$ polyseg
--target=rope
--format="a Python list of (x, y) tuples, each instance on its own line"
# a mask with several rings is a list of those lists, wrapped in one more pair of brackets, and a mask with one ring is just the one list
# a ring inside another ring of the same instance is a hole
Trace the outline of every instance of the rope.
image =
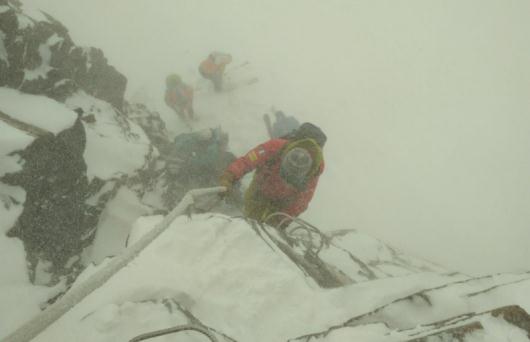
[[(281, 217), (281, 220), (277, 226), (282, 228), (286, 224), (288, 225), (293, 222), (297, 225), (289, 229), (289, 231), (287, 227), (278, 230), (284, 235), (288, 242), (292, 243), (300, 240), (294, 235), (295, 231), (300, 230), (306, 231), (309, 237), (309, 241), (303, 241), (307, 243), (306, 248), (313, 250), (317, 256), (328, 241), (330, 239), (316, 227), (301, 219), (297, 217), (293, 217), (289, 215), (282, 212), (277, 212), (272, 214), (268, 215), (264, 221), (265, 224), (271, 219), (275, 217)], [(320, 242), (318, 246), (315, 246), (311, 237), (313, 233), (320, 237)]]
[(212, 188), (196, 189), (188, 192), (174, 209), (159, 223), (149, 232), (129, 248), (125, 250), (122, 254), (112, 259), (106, 267), (99, 270), (83, 283), (68, 292), (52, 305), (9, 335), (3, 342), (25, 342), (29, 341), (38, 335), (96, 289), (103, 285), (108, 280), (117, 272), (132, 260), (146, 247), (162, 233), (163, 233), (174, 220), (185, 212), (188, 207), (194, 203), (194, 198), (205, 195), (221, 193), (226, 191), (226, 187), (214, 187)]

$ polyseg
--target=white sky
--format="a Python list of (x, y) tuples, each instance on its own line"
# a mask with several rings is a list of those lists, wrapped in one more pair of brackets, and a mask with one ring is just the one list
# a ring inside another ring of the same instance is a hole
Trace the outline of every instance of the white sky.
[(259, 99), (264, 108), (274, 105), (304, 120), (314, 121), (326, 130), (329, 140), (326, 150), (327, 170), (306, 218), (322, 227), (358, 229), (412, 253), (466, 272), (478, 273), (530, 269), (530, 252), (527, 247), (530, 236), (530, 115), (530, 45), (527, 40), (530, 35), (530, 1), (374, 1), (258, 0), (200, 1), (94, 0), (90, 1), (24, 0), (46, 10), (65, 24), (76, 43), (102, 48), (111, 63), (129, 78), (128, 95), (137, 95), (140, 89), (160, 101), (164, 74), (176, 70), (188, 79), (197, 74), (197, 64), (211, 49), (232, 52), (235, 61), (251, 61), (260, 79), (260, 87), (266, 90)]

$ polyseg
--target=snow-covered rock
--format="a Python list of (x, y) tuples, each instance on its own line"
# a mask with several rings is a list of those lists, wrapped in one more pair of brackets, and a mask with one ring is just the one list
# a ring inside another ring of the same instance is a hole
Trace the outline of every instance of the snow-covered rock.
[(124, 113), (116, 110), (109, 103), (97, 99), (83, 92), (79, 91), (66, 99), (65, 104), (72, 109), (81, 108), (84, 117), (91, 117), (90, 121), (85, 125), (87, 134), (87, 146), (84, 152), (84, 158), (87, 164), (87, 174), (90, 181), (95, 177), (104, 180), (118, 178), (122, 175), (131, 175), (143, 165), (151, 147), (148, 138), (141, 127), (130, 121)]
[(108, 102), (117, 108), (121, 109), (127, 81), (125, 77), (108, 64), (101, 50), (94, 48), (85, 48), (76, 46), (69, 36), (66, 28), (52, 17), (45, 13), (29, 8), (23, 7), (18, 1), (0, 0), (0, 58), (0, 85), (18, 89), (25, 93), (46, 95), (61, 102), (80, 89), (93, 96)]
[(379, 330), (369, 341), (454, 341), (527, 341), (530, 336), (530, 318), (528, 314), (530, 299), (521, 297), (530, 289), (530, 272), (516, 274), (500, 274), (450, 281), (442, 285), (424, 289), (382, 305), (369, 312), (351, 318), (339, 325), (334, 325), (322, 332), (309, 334), (292, 340), (295, 341), (334, 341), (356, 339), (368, 327), (378, 326)]
[[(75, 207), (84, 206), (82, 196), (85, 165), (82, 156), (85, 145), (84, 130), (75, 113), (56, 101), (43, 96), (26, 95), (12, 89), (0, 88), (0, 134), (1, 144), (0, 157), (2, 161), (0, 169), (0, 179), (2, 183), (2, 196), (7, 219), (2, 220), (2, 232), (12, 237), (19, 236), (24, 242), (30, 271), (30, 278), (34, 280), (34, 272), (40, 259), (49, 261), (53, 259), (69, 258), (72, 254), (65, 251), (71, 248), (71, 237), (80, 227), (76, 219), (79, 212)], [(66, 241), (62, 251), (53, 248), (48, 239)], [(55, 260), (60, 264), (66, 262)], [(49, 253), (53, 250), (53, 256)]]
[[(130, 223), (140, 215), (152, 212), (152, 207), (142, 203), (142, 199), (149, 191), (150, 173), (157, 164), (158, 152), (149, 140), (143, 129), (114, 107), (81, 91), (77, 92), (62, 104), (45, 96), (29, 95), (13, 89), (0, 87), (0, 258), (11, 261), (2, 268), (0, 279), (0, 302), (2, 307), (12, 306), (17, 301), (17, 310), (1, 311), (2, 331), (17, 326), (31, 315), (36, 314), (71, 282), (85, 266), (85, 261), (96, 259), (90, 253), (106, 253), (104, 247), (94, 251), (92, 244), (97, 235), (105, 246), (105, 237), (116, 237), (117, 232), (123, 232), (123, 246)], [(120, 238), (113, 238), (112, 243), (119, 244)], [(114, 255), (121, 247), (110, 250)], [(16, 300), (17, 296), (22, 296), (23, 300)]]
[(171, 152), (173, 145), (170, 139), (169, 133), (164, 122), (161, 117), (160, 114), (147, 108), (144, 104), (138, 103), (134, 103), (124, 102), (124, 111), (129, 119), (139, 125), (144, 130), (150, 141), (158, 150), (162, 155), (166, 155)]
[[(165, 208), (159, 198), (164, 189), (156, 189), (156, 174), (163, 166), (157, 149), (170, 144), (164, 133), (162, 120), (145, 107), (134, 105), (124, 106), (125, 77), (108, 64), (101, 50), (75, 46), (63, 25), (47, 14), (12, 0), (0, 0), (0, 126), (2, 143), (0, 149), (0, 172), (3, 202), (9, 209), (2, 221), (2, 243), (9, 240), (10, 250), (14, 249), (13, 236), (23, 240), (31, 282), (54, 285), (65, 275), (71, 282), (86, 261), (102, 259), (89, 254), (106, 248), (90, 249), (99, 225), (106, 231), (98, 241), (104, 241), (107, 233), (113, 236), (122, 231), (127, 235), (128, 226), (140, 215), (151, 212), (154, 208)], [(131, 216), (114, 215), (126, 207)], [(122, 193), (133, 194), (134, 198), (125, 197), (113, 198)], [(122, 247), (111, 248), (111, 254), (117, 253)], [(8, 234), (11, 238), (5, 240), (4, 234)]]
[[(243, 219), (214, 214), (203, 214), (177, 218), (165, 232), (150, 245), (133, 261), (37, 337), (34, 341), (47, 341), (67, 339), (108, 341), (125, 340), (146, 332), (180, 325), (193, 324), (209, 331), (220, 341), (431, 341), (425, 337), (453, 339), (465, 335), (468, 341), (509, 341), (509, 336), (515, 341), (526, 341), (530, 319), (526, 313), (530, 308), (529, 298), (525, 295), (530, 289), (529, 273), (492, 275), (474, 278), (455, 273), (442, 273), (430, 263), (414, 260), (416, 272), (346, 284), (330, 289), (324, 288), (273, 239), (271, 228), (259, 227), (257, 231)], [(342, 241), (341, 248), (353, 254), (360, 248), (359, 260), (367, 265), (381, 251), (381, 260), (389, 260), (384, 250), (390, 248), (367, 237), (358, 236), (357, 242), (349, 243)], [(148, 229), (161, 220), (160, 216), (143, 218), (136, 224)], [(342, 256), (328, 256), (326, 263), (338, 269), (344, 268)], [(187, 332), (173, 335), (174, 340), (191, 339), (194, 333)], [(74, 286), (86, 283), (95, 270), (91, 269)], [(401, 260), (408, 258), (400, 253)]]
[[(154, 168), (159, 154), (148, 138), (143, 129), (109, 104), (80, 91), (71, 96), (62, 104), (43, 96), (27, 95), (11, 89), (0, 88), (0, 98), (4, 99), (0, 107), (4, 114), (3, 139), (1, 158), (6, 161), (0, 169), (3, 183), (23, 188), (26, 193), (24, 209), (11, 229), (3, 229), (12, 237), (18, 237), (23, 240), (27, 254), (31, 281), (44, 284), (58, 283), (60, 276), (68, 276), (71, 282), (83, 266), (81, 255), (84, 249), (92, 245), (98, 226), (110, 219), (113, 225), (102, 227), (113, 231), (109, 232), (111, 236), (117, 231), (124, 231), (138, 215), (151, 212), (152, 208), (141, 203), (141, 199), (150, 188)], [(127, 219), (120, 218), (117, 222), (112, 217), (122, 204), (114, 202), (113, 211), (107, 210), (107, 204), (119, 193), (120, 189), (129, 189), (137, 198), (135, 208)], [(46, 275), (45, 279), (39, 279), (39, 275)]]

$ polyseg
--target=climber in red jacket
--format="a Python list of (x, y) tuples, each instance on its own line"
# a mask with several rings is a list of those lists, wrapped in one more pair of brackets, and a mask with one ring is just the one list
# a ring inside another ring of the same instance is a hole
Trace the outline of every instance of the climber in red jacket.
[(175, 74), (170, 74), (166, 79), (166, 90), (164, 99), (167, 105), (175, 111), (182, 119), (187, 120), (192, 120), (194, 117), (193, 103), (194, 93), (193, 89), (188, 85), (183, 82), (180, 76)]
[(244, 213), (247, 217), (276, 226), (280, 223), (281, 217), (277, 216), (268, 217), (272, 214), (280, 212), (296, 217), (307, 209), (308, 205), (312, 198), (320, 176), (324, 169), (324, 164), (322, 148), (326, 140), (324, 133), (317, 127), (309, 123), (304, 123), (300, 128), (289, 136), (270, 140), (256, 147), (230, 164), (220, 179), (221, 185), (226, 187), (229, 193), (234, 183), (251, 171), (256, 170), (253, 180), (245, 194), (244, 203)]

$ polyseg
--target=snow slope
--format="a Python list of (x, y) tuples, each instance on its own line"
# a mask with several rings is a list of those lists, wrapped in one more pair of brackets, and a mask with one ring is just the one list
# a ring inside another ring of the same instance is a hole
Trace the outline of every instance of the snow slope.
[[(530, 299), (525, 295), (530, 289), (530, 274), (506, 274), (473, 279), (461, 275), (426, 272), (358, 283), (333, 289), (323, 289), (298, 269), (288, 256), (265, 242), (244, 220), (215, 214), (204, 214), (191, 217), (181, 216), (136, 259), (34, 340), (39, 341), (73, 340), (80, 341), (105, 341), (126, 340), (145, 332), (193, 322), (211, 329), (220, 341), (284, 341), (333, 328), (333, 334), (315, 336), (326, 341), (362, 340), (367, 342), (376, 341), (400, 341), (432, 330), (431, 323), (476, 311), (483, 312), (504, 305), (516, 303), (524, 309), (530, 310)], [(486, 327), (486, 335), (499, 337), (498, 341), (508, 341), (508, 336), (512, 336), (512, 341), (529, 341), (523, 333), (499, 319), (480, 318)], [(143, 218), (138, 224), (145, 227), (154, 226), (162, 217)], [(185, 333), (173, 339), (177, 341), (193, 340), (193, 333)], [(354, 251), (360, 247), (371, 248), (369, 241), (357, 242)], [(337, 326), (347, 321), (358, 321), (348, 329)], [(380, 323), (380, 327), (369, 333), (375, 323)], [(78, 279), (78, 285), (84, 281), (83, 276)], [(87, 270), (86, 275), (92, 274), (93, 270)]]

